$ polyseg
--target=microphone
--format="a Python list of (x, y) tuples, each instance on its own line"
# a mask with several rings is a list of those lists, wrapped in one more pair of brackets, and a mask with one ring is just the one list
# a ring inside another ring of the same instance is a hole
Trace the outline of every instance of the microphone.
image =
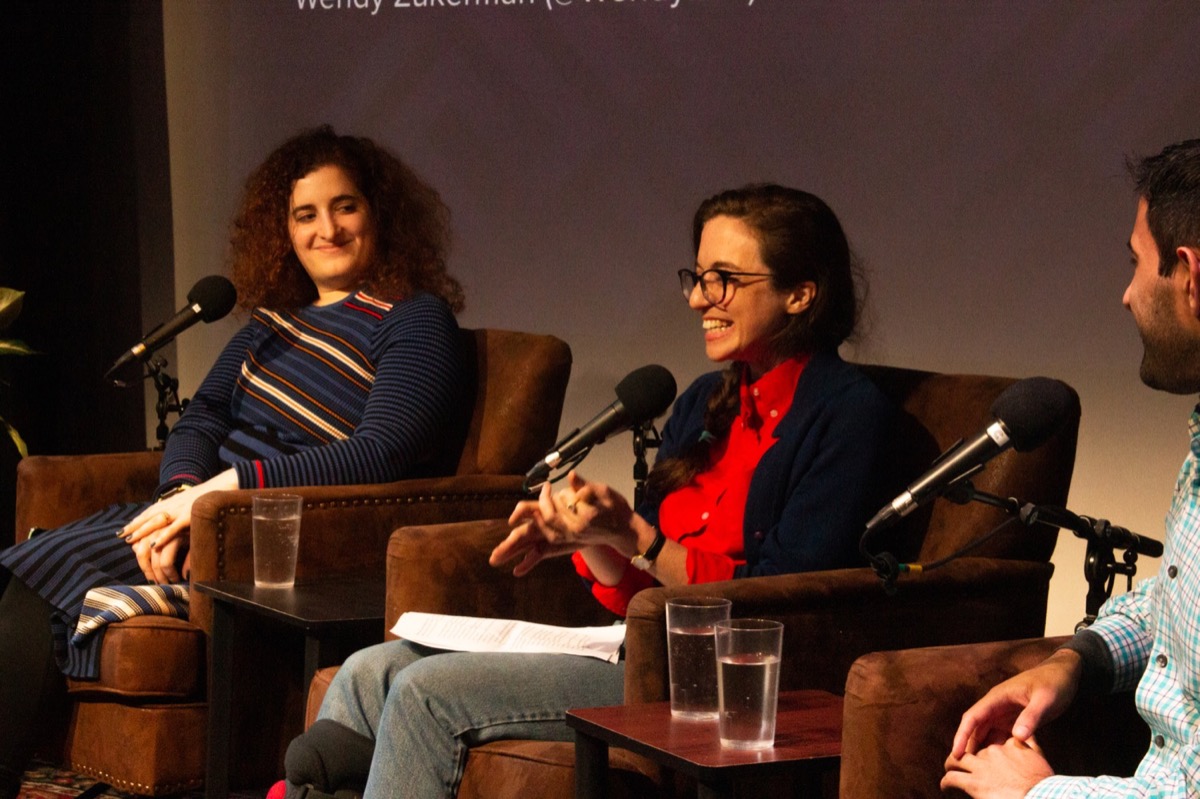
[(188, 304), (166, 322), (156, 327), (140, 341), (118, 358), (105, 374), (106, 379), (128, 364), (136, 361), (143, 362), (155, 351), (170, 342), (179, 334), (199, 321), (208, 323), (224, 317), (231, 311), (236, 301), (236, 291), (232, 283), (225, 277), (213, 275), (200, 279), (187, 294)]
[(1071, 390), (1061, 381), (1043, 377), (1033, 377), (1016, 382), (998, 396), (990, 409), (995, 420), (969, 441), (961, 441), (940, 456), (929, 469), (892, 502), (881, 509), (867, 524), (866, 534), (888, 526), (952, 488), (955, 484), (982, 469), (985, 463), (1011, 446), (1018, 451), (1028, 451), (1041, 445), (1060, 427), (1075, 404)]
[(675, 399), (677, 389), (675, 379), (667, 369), (659, 365), (652, 364), (635, 369), (619, 382), (615, 389), (617, 399), (581, 428), (576, 429), (560, 440), (546, 456), (526, 473), (526, 486), (535, 486), (545, 481), (552, 470), (563, 463), (582, 456), (593, 446), (602, 443), (611, 435), (648, 422), (661, 415)]
[(1027, 505), (1020, 509), (1019, 518), (1028, 526), (1039, 523), (1052, 527), (1070, 530), (1078, 537), (1090, 540), (1094, 538), (1123, 550), (1133, 550), (1139, 554), (1151, 557), (1161, 557), (1163, 553), (1163, 545), (1160, 541), (1140, 535), (1120, 526), (1114, 525), (1104, 520), (1074, 513), (1067, 509), (1054, 507)]

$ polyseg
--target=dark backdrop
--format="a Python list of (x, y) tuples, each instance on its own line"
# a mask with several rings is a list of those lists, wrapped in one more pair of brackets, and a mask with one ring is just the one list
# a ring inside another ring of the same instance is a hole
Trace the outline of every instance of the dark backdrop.
[[(103, 3), (45, 2), (11, 4), (5, 11), (6, 43), (2, 49), (4, 114), (1, 123), (7, 154), (0, 171), (0, 284), (26, 291), (24, 310), (14, 327), (2, 335), (21, 338), (41, 353), (33, 357), (0, 359), (5, 385), (1, 413), (19, 429), (33, 453), (54, 454), (132, 450), (146, 446), (143, 391), (115, 389), (101, 379), (107, 365), (142, 334), (143, 281), (151, 289), (171, 279), (170, 207), (167, 162), (166, 110), (162, 63), (162, 15), (159, 3), (119, 1)], [(11, 540), (15, 456), (7, 441), (0, 441), (0, 541)]]

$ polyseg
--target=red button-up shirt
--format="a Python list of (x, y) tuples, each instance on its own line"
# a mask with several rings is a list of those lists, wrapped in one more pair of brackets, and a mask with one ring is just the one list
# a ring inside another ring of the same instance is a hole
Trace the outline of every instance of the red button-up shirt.
[[(808, 358), (803, 356), (785, 361), (753, 382), (742, 380), (740, 411), (725, 439), (712, 445), (709, 468), (695, 476), (691, 482), (667, 495), (659, 507), (659, 524), (664, 536), (687, 547), (686, 569), (689, 584), (732, 579), (736, 566), (744, 562), (743, 521), (751, 479), (761, 457), (775, 442), (774, 429), (790, 408), (798, 381)], [(597, 582), (577, 552), (573, 557), (578, 573), (591, 582), (594, 597), (613, 612), (624, 615), (629, 601), (638, 591), (657, 584), (652, 576), (629, 565), (618, 585), (604, 586)]]

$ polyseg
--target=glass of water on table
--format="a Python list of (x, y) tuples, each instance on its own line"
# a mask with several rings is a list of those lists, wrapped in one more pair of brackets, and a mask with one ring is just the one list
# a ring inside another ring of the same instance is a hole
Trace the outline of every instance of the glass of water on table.
[(256, 586), (262, 588), (289, 588), (294, 586), (303, 501), (302, 496), (286, 494), (273, 494), (252, 496), (252, 529), (254, 574)]
[(760, 619), (734, 619), (717, 623), (716, 631), (716, 651), (719, 697), (719, 716), (718, 727), (721, 744), (729, 748), (753, 750), (771, 748), (774, 744), (783, 631), (783, 624), (777, 621)]
[(671, 714), (676, 718), (716, 720), (718, 716), (718, 705), (715, 642), (715, 625), (730, 618), (731, 601), (727, 599), (701, 596), (669, 598), (666, 605)]

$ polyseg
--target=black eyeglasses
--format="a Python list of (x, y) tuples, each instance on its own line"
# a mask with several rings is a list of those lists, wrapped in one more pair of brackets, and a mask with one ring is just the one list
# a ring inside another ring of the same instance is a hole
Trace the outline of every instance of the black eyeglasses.
[(699, 283), (703, 297), (711, 304), (718, 305), (725, 300), (731, 280), (735, 286), (747, 282), (731, 279), (743, 277), (756, 277), (768, 279), (772, 276), (768, 273), (752, 272), (737, 272), (714, 268), (698, 273), (693, 269), (685, 268), (678, 271), (679, 280), (685, 297), (689, 299), (695, 287)]

